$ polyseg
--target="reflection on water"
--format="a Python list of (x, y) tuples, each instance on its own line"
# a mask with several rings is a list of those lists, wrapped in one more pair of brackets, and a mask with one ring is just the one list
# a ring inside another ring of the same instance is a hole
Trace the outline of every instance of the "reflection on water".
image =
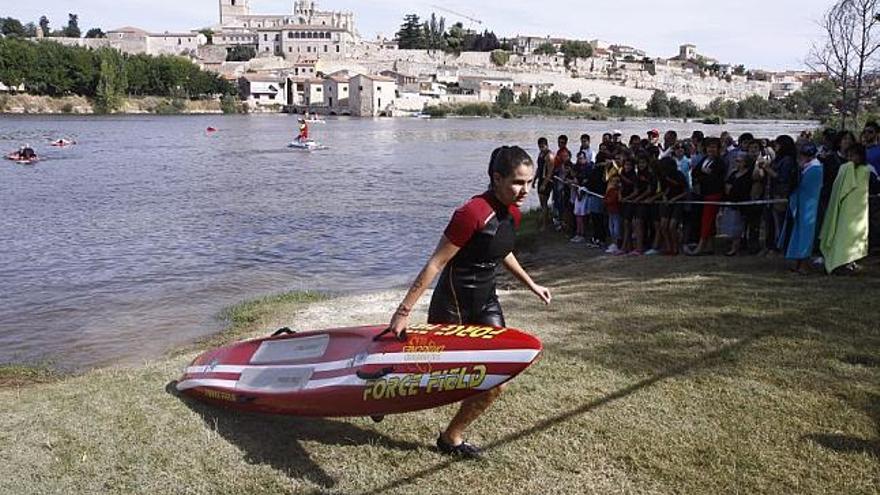
[[(583, 131), (597, 137), (612, 124), (569, 120), (398, 119), (370, 120), (339, 119), (312, 128), (313, 135), (331, 149), (312, 153), (289, 150), (284, 145), (294, 136), (295, 120), (289, 116), (107, 117), (3, 117), (0, 121), (0, 151), (9, 151), (28, 141), (45, 159), (36, 166), (0, 165), (0, 362), (48, 359), (63, 367), (89, 366), (116, 360), (142, 360), (185, 340), (220, 329), (216, 314), (225, 306), (263, 294), (289, 290), (314, 289), (330, 291), (368, 290), (406, 283), (425, 260), (455, 206), (481, 192), (486, 182), (486, 165), (492, 149), (500, 144), (520, 144), (533, 152), (537, 136), (567, 133), (575, 140)], [(774, 124), (727, 125), (734, 134), (747, 130), (761, 136), (798, 132), (804, 124)], [(627, 135), (656, 127), (690, 133), (689, 124), (613, 123)], [(80, 144), (64, 149), (47, 147), (49, 139), (74, 137)], [(212, 125), (220, 130), (209, 135), (203, 130)]]

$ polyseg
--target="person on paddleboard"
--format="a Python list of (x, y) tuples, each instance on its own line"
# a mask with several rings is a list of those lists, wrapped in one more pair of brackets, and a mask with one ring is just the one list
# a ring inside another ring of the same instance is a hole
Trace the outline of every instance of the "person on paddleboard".
[(309, 137), (309, 132), (308, 125), (305, 120), (301, 118), (299, 121), (299, 134), (296, 139), (299, 142), (304, 142), (308, 141)]
[[(535, 168), (532, 160), (522, 148), (504, 146), (493, 151), (489, 167), (490, 185), (488, 191), (471, 199), (454, 213), (433, 254), (419, 274), (391, 319), (390, 327), (398, 336), (407, 328), (412, 308), (439, 273), (440, 277), (432, 297), (428, 317), (428, 323), (477, 324), (504, 327), (506, 322), (496, 293), (496, 268), (501, 264), (546, 304), (551, 302), (550, 290), (535, 283), (519, 263), (513, 253), (515, 233), (521, 218), (520, 208), (528, 195), (534, 176)], [(500, 395), (503, 386), (464, 400), (458, 412), (438, 438), (437, 445), (441, 453), (469, 457), (480, 457), (481, 450), (463, 439), (464, 430), (483, 413)]]

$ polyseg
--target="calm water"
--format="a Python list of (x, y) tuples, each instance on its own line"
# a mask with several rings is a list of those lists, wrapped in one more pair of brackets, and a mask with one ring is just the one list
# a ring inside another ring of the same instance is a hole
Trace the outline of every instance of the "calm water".
[[(602, 123), (562, 120), (416, 120), (332, 120), (312, 127), (316, 137), (331, 149), (310, 153), (285, 149), (296, 125), (292, 116), (124, 117), (0, 117), (0, 151), (9, 151), (28, 141), (45, 160), (32, 167), (0, 162), (0, 362), (47, 360), (59, 366), (72, 368), (147, 358), (181, 342), (221, 329), (217, 314), (224, 307), (251, 297), (288, 290), (359, 291), (405, 284), (423, 264), (454, 208), (469, 196), (482, 192), (490, 150), (501, 144), (520, 144), (532, 151), (537, 136), (588, 132), (597, 138), (612, 125), (628, 134), (673, 127), (689, 134), (693, 127), (682, 123)], [(761, 136), (798, 132), (805, 124), (753, 123), (724, 126), (735, 133), (750, 130)], [(60, 150), (45, 145), (50, 139), (64, 136), (75, 138), (81, 144)], [(207, 126), (219, 127), (219, 132), (207, 136)]]

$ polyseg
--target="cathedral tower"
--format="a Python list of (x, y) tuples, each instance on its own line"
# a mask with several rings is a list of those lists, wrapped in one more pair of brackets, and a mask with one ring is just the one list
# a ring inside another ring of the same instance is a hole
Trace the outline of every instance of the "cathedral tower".
[(240, 16), (245, 16), (250, 15), (249, 0), (219, 0), (220, 8), (220, 25), (225, 24), (233, 21)]

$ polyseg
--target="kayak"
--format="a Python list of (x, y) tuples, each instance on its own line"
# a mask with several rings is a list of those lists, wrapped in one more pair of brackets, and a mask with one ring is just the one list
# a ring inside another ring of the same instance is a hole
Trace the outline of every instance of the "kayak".
[(443, 325), (428, 324), (411, 326), (397, 339), (384, 325), (310, 331), (298, 333), (284, 327), (268, 337), (245, 341), (208, 351), (197, 357), (186, 367), (180, 380), (172, 383), (175, 391), (201, 401), (244, 411), (286, 415), (319, 417), (370, 416), (377, 420), (383, 416), (440, 407), (483, 393), (511, 380), (535, 362), (542, 350), (542, 343), (538, 338), (520, 330), (480, 325)]
[(294, 141), (289, 143), (288, 146), (289, 148), (310, 151), (327, 149), (327, 147), (315, 141), (311, 140), (305, 141)]
[(324, 120), (305, 120), (306, 123), (311, 124), (326, 124), (326, 121)]
[(49, 145), (56, 147), (63, 147), (72, 145), (76, 145), (76, 141), (68, 140), (64, 139), (60, 139), (56, 141), (54, 141)]
[(20, 156), (17, 152), (14, 152), (6, 155), (6, 159), (13, 161), (18, 164), (27, 165), (33, 164), (39, 161), (39, 157), (35, 156), (29, 159), (25, 159)]
[(215, 132), (218, 130), (214, 127), (207, 127), (206, 132)]

